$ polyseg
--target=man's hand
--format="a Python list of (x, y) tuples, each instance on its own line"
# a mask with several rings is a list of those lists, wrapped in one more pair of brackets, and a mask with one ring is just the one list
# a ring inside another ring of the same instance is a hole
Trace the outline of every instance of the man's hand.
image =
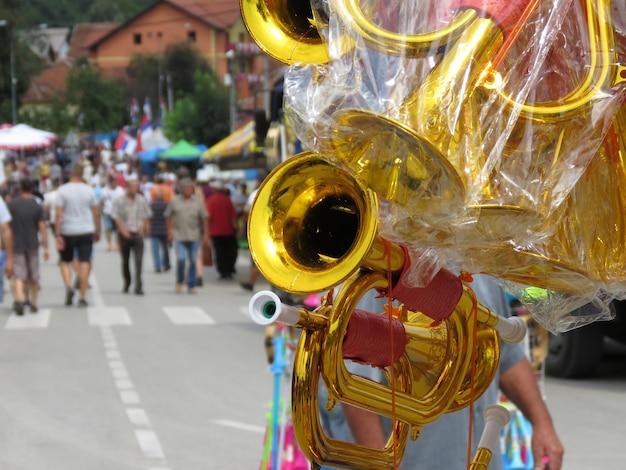
[(561, 470), (562, 464), (564, 449), (551, 422), (539, 423), (533, 425), (532, 448), (535, 465), (533, 466), (537, 470)]
[(122, 237), (122, 238), (127, 239), (127, 240), (131, 238), (131, 236), (129, 232), (125, 227), (119, 226), (118, 229), (119, 232)]
[(94, 242), (98, 242), (100, 240), (101, 236), (100, 232), (99, 230), (95, 232), (93, 238)]
[(62, 236), (57, 236), (55, 240), (57, 250), (59, 251), (63, 251), (65, 246), (65, 244), (64, 240)]

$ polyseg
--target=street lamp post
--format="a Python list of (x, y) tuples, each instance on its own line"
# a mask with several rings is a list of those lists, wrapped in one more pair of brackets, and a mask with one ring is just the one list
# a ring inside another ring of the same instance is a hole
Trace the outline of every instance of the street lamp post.
[(12, 31), (9, 27), (9, 21), (0, 18), (0, 27), (6, 27), (8, 31), (9, 36), (10, 70), (10, 82), (11, 92), (12, 114), (12, 123), (15, 125), (17, 122), (17, 98), (16, 94), (17, 90), (17, 79), (15, 73), (15, 56), (14, 51), (13, 36)]

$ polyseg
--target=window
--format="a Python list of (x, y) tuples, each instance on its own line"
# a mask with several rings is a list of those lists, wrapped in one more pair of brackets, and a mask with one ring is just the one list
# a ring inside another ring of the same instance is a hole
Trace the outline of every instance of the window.
[(138, 45), (142, 43), (142, 37), (141, 33), (134, 33), (133, 36), (133, 41), (135, 45)]
[(192, 42), (196, 42), (196, 32), (194, 31), (188, 31), (187, 36), (189, 41)]
[(158, 39), (162, 38), (163, 34), (163, 33), (159, 31), (159, 32), (156, 33), (157, 38), (160, 38)]

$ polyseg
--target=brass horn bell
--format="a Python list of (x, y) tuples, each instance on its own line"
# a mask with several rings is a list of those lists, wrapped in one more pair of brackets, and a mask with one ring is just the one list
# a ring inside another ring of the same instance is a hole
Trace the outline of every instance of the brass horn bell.
[[(387, 270), (388, 263), (383, 242), (378, 235), (377, 196), (352, 177), (346, 170), (331, 163), (320, 154), (305, 152), (291, 158), (276, 167), (260, 187), (250, 214), (248, 229), (248, 238), (253, 259), (261, 272), (271, 284), (289, 292), (298, 293), (320, 292), (336, 285), (346, 279), (361, 266), (379, 270)], [(394, 245), (391, 249), (389, 264), (393, 272), (402, 269), (404, 256), (401, 248)]]

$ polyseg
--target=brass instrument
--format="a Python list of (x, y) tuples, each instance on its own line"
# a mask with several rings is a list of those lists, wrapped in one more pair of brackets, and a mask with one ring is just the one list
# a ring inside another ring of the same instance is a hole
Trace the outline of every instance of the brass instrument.
[[(356, 303), (367, 290), (384, 285), (386, 281), (381, 274), (371, 273), (352, 278), (344, 284), (332, 305), (327, 301), (314, 312), (284, 305), (272, 292), (258, 292), (250, 301), (250, 314), (257, 323), (266, 325), (277, 320), (300, 327), (302, 332), (294, 362), (292, 396), (294, 426), (300, 446), (310, 459), (322, 465), (354, 465), (366, 469), (391, 468), (395, 441), (397, 457), (401, 457), (410, 430), (413, 437), (417, 436), (421, 427), (438, 418), (441, 414), (465, 407), (469, 401), (480, 396), (492, 381), (499, 359), (498, 330), (490, 325), (503, 325), (509, 321), (501, 318), (484, 308), (477, 312), (478, 331), (476, 344), (472, 333), (471, 311), (459, 307), (448, 320), (434, 327), (432, 321), (417, 313), (405, 312), (400, 317), (405, 334), (404, 352), (397, 360), (386, 367), (387, 377), (394, 376), (396, 387), (394, 399), (390, 387), (350, 374), (344, 366), (342, 346), (349, 333), (348, 326)], [(328, 387), (330, 406), (338, 401), (356, 406), (378, 414), (398, 418), (393, 433), (384, 449), (368, 449), (358, 445), (334, 440), (327, 437), (320, 424), (317, 393), (320, 374)], [(472, 352), (475, 347), (476, 374), (473, 383), (470, 376)], [(383, 340), (388, 333), (383, 328), (379, 334)], [(395, 399), (395, 414), (390, 404)], [(511, 327), (519, 324), (513, 320)]]
[[(626, 107), (624, 105), (617, 114), (613, 122), (613, 127), (603, 146), (588, 167), (561, 208), (549, 219), (548, 224), (556, 227), (553, 235), (542, 243), (534, 245), (531, 250), (492, 250), (480, 253), (468, 252), (468, 258), (480, 256), (486, 271), (494, 275), (525, 284), (549, 289), (568, 294), (592, 294), (599, 286), (626, 282), (626, 255), (623, 248), (626, 242)], [(612, 223), (592, 224), (592, 220), (606, 220)]]
[[(249, 219), (248, 238), (253, 258), (260, 271), (270, 283), (286, 291), (296, 293), (320, 292), (338, 284), (349, 277), (361, 266), (382, 271), (388, 267), (383, 240), (377, 235), (378, 219), (376, 195), (356, 180), (345, 170), (334, 165), (322, 155), (309, 152), (305, 152), (289, 159), (274, 169), (259, 188)], [(400, 271), (404, 262), (404, 255), (401, 248), (395, 245), (391, 249), (389, 264), (392, 271)]]
[[(264, 52), (279, 61), (288, 64), (321, 64), (330, 61), (328, 48), (319, 32), (319, 28), (325, 27), (326, 21), (323, 13), (308, 0), (282, 0), (278, 3), (267, 0), (241, 0), (241, 13), (246, 27), (254, 40)], [(379, 28), (365, 17), (357, 0), (333, 0), (333, 7), (364, 41), (368, 46), (387, 53), (414, 56), (420, 55), (439, 44), (446, 44), (459, 36), (466, 25), (476, 18), (476, 12), (471, 10), (462, 11), (446, 27), (436, 31), (412, 35), (398, 34)], [(349, 38), (342, 36), (338, 54), (344, 53), (353, 47)]]

